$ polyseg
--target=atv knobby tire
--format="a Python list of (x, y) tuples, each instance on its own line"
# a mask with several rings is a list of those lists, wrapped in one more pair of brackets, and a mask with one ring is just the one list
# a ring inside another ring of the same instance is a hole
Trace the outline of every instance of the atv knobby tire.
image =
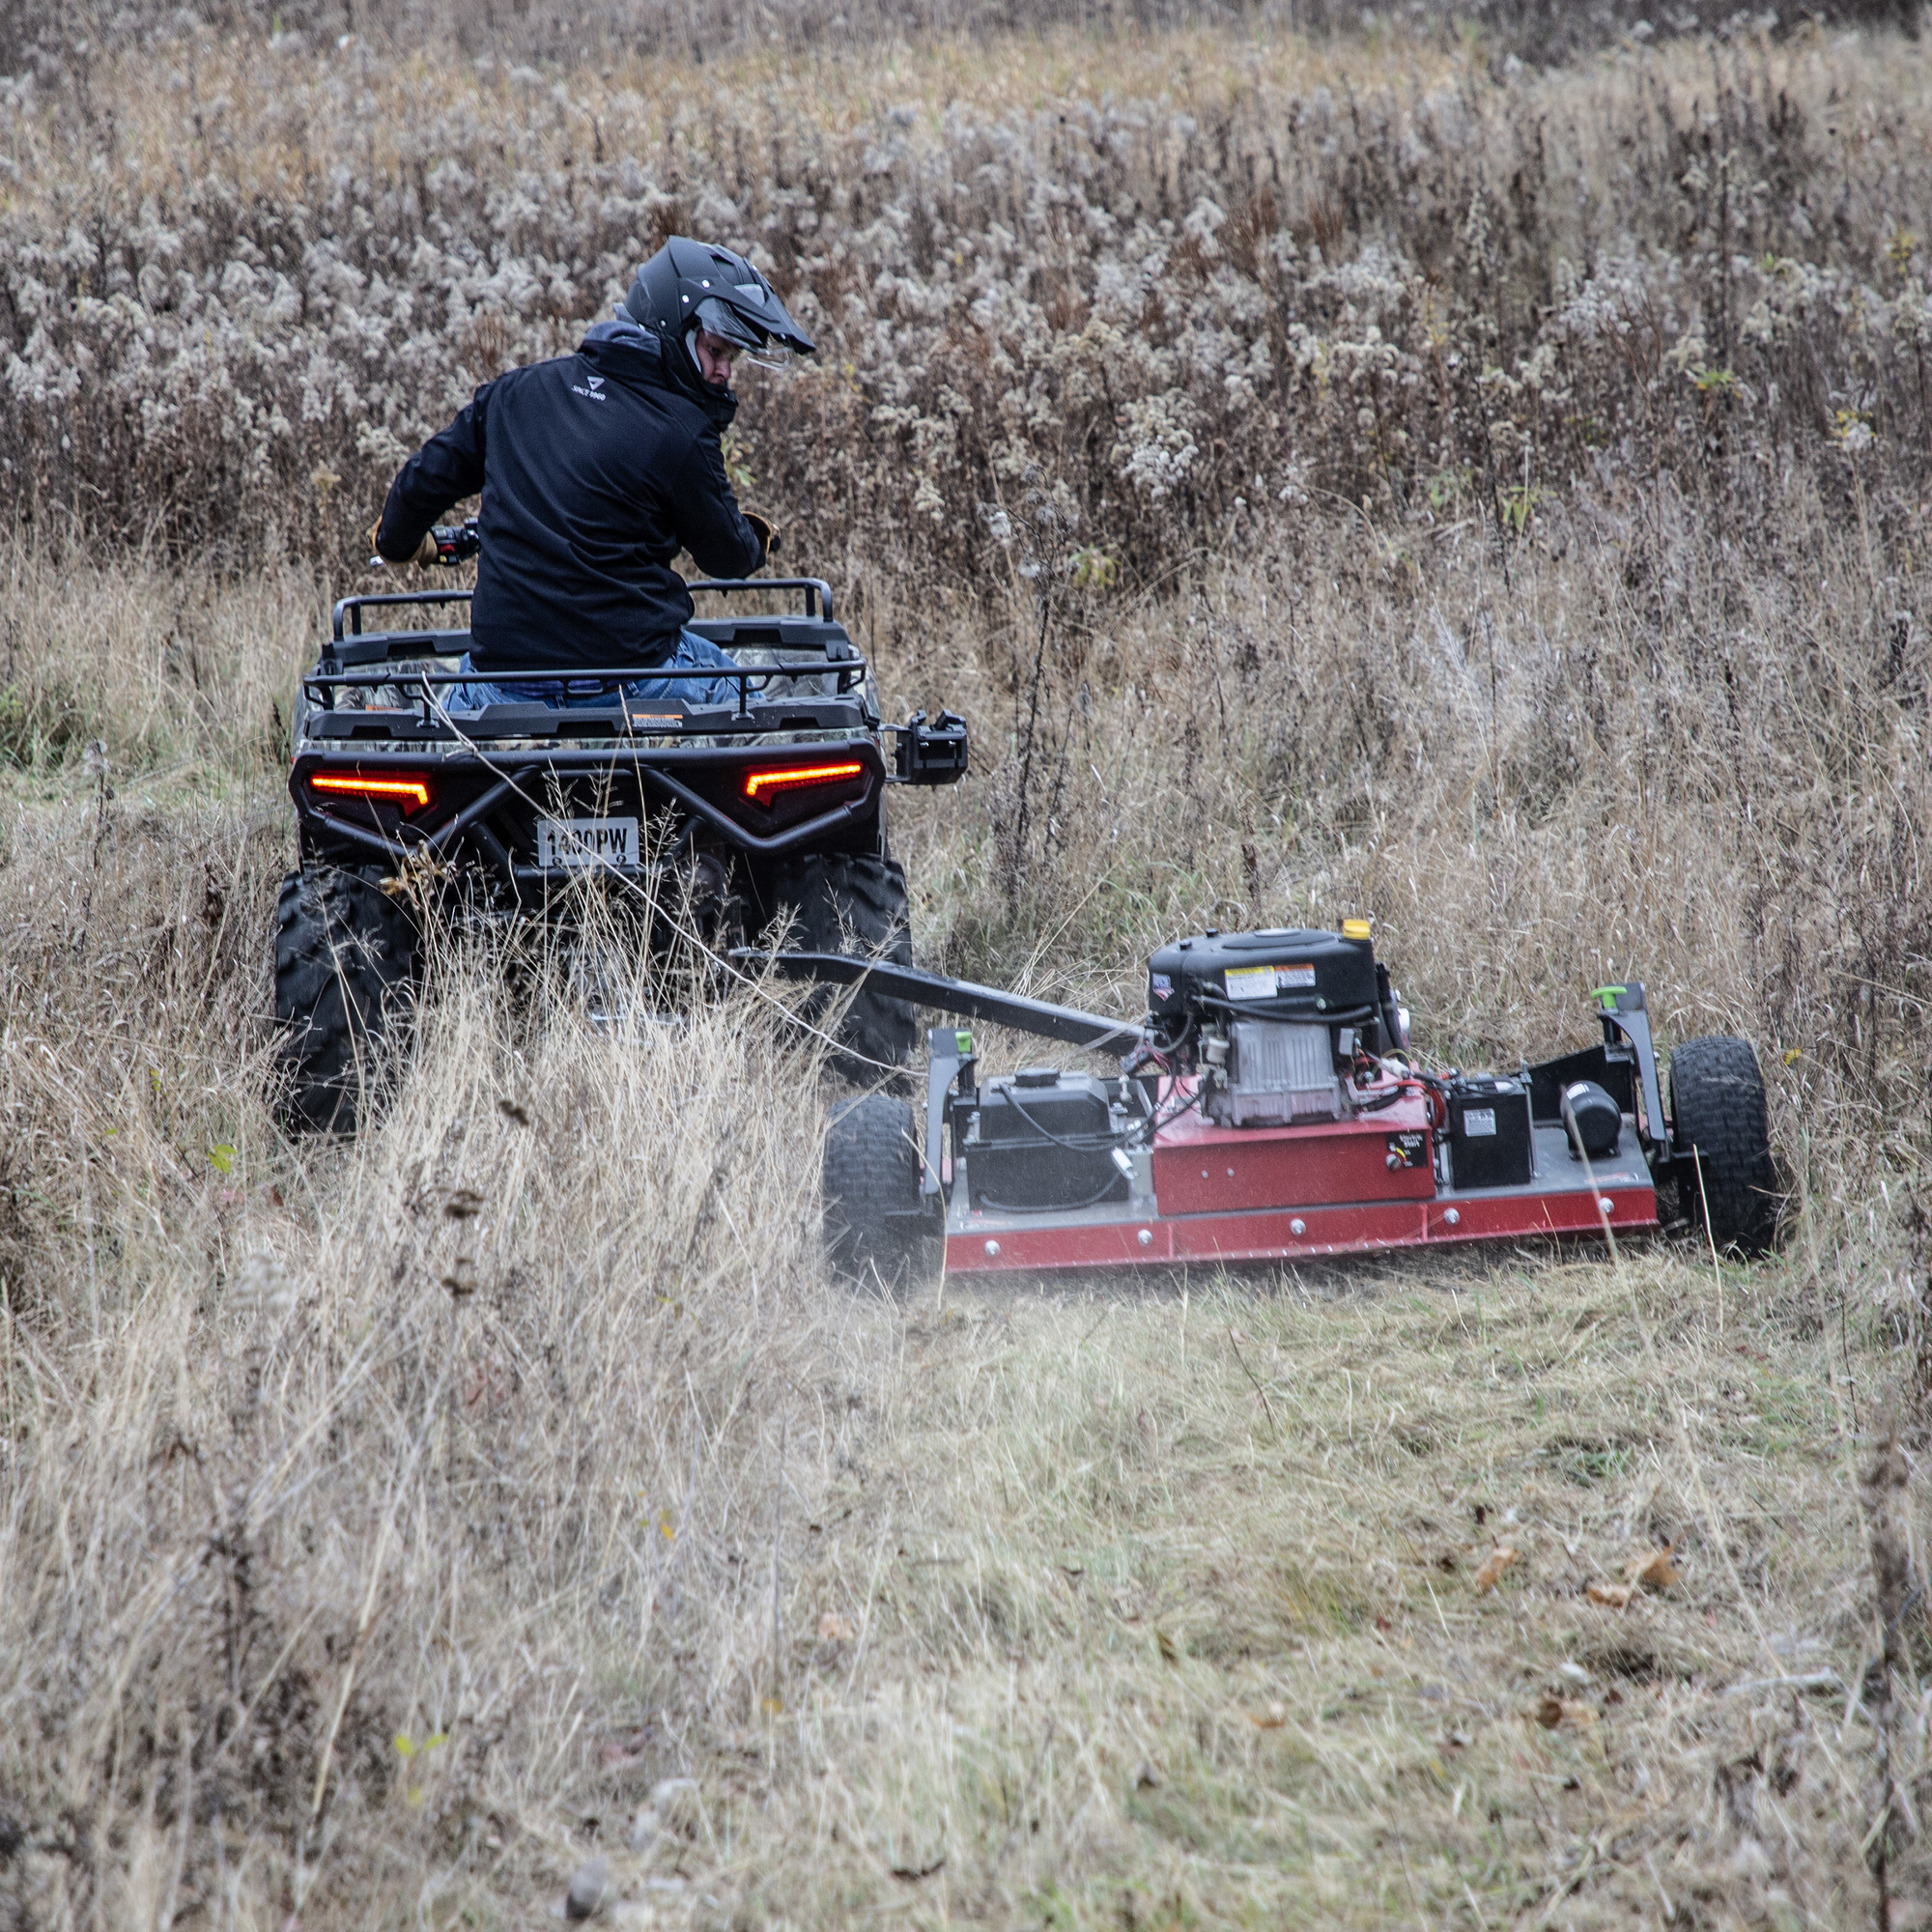
[(866, 1281), (873, 1271), (888, 1288), (896, 1288), (910, 1272), (917, 1242), (924, 1232), (913, 1102), (890, 1094), (871, 1094), (839, 1103), (832, 1112), (825, 1151), (822, 1184), (827, 1246), (834, 1270), (852, 1281)]
[(1706, 1225), (1717, 1251), (1757, 1255), (1771, 1247), (1779, 1208), (1776, 1170), (1771, 1151), (1765, 1091), (1754, 1051), (1746, 1040), (1715, 1035), (1686, 1041), (1672, 1053), (1669, 1068), (1674, 1139), (1682, 1152), (1696, 1151), (1702, 1179), (1693, 1168), (1680, 1185), (1680, 1208), (1694, 1225)]
[[(897, 862), (869, 855), (815, 854), (781, 865), (773, 877), (774, 913), (793, 912), (792, 950), (876, 957), (908, 967), (912, 964), (905, 874)], [(862, 986), (849, 995), (836, 1037), (848, 1051), (834, 1061), (840, 1072), (857, 1083), (875, 1084), (890, 1071), (909, 1065), (919, 1042), (913, 1005)], [(807, 1017), (815, 1021), (839, 996), (818, 991), (803, 1002)]]
[(353, 1132), (368, 1119), (372, 1101), (407, 1036), (416, 988), (420, 939), (408, 908), (382, 891), (379, 871), (316, 867), (286, 876), (278, 896), (273, 959), (274, 993), (285, 1122), (296, 1131)]

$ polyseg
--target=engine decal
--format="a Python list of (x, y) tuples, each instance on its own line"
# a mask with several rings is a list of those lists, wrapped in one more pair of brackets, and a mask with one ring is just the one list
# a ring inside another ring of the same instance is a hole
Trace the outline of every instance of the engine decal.
[(1428, 1164), (1428, 1133), (1420, 1129), (1388, 1134), (1386, 1138), (1387, 1151), (1388, 1170), (1420, 1168)]
[(1231, 1000), (1251, 1001), (1270, 999), (1283, 992), (1314, 989), (1317, 984), (1317, 970), (1314, 962), (1294, 962), (1258, 966), (1227, 967), (1224, 978), (1227, 995)]

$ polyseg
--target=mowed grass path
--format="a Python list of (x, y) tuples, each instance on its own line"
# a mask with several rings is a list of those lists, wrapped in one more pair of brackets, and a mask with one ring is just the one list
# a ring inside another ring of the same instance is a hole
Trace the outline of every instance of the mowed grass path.
[[(1055, 1925), (1603, 1922), (1840, 1918), (1865, 1882), (1846, 1852), (1869, 1764), (1868, 1736), (1844, 1712), (1871, 1644), (1849, 1389), (1791, 1268), (1723, 1269), (1690, 1248), (1657, 1242), (1611, 1262), (1596, 1253), (1341, 1267), (1321, 1278), (1146, 1284), (1124, 1294), (949, 1295), (908, 1313), (895, 1392), (805, 1533), (815, 1555), (797, 1596), (824, 1634), (774, 1714), (769, 1747), (803, 1774), (774, 1785), (747, 1754), (711, 1768), (721, 1792), (741, 1791), (742, 1888), (768, 1895), (778, 1868), (819, 1869), (848, 1908)], [(1609, 1608), (1587, 1595), (1667, 1545), (1678, 1579)]]

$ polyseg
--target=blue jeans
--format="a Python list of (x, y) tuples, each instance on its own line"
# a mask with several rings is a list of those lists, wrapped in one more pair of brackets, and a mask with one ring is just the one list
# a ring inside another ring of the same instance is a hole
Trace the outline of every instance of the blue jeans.
[[(550, 678), (502, 684), (476, 681), (446, 687), (444, 702), (451, 713), (479, 711), (491, 703), (544, 702), (556, 707), (569, 708), (611, 702), (612, 693), (593, 679)], [(724, 679), (645, 677), (619, 686), (622, 697), (631, 700), (679, 700), (696, 705), (736, 704), (736, 682)], [(715, 667), (737, 670), (737, 662), (719, 646), (686, 629), (663, 669)], [(458, 668), (468, 677), (475, 668), (467, 653)]]

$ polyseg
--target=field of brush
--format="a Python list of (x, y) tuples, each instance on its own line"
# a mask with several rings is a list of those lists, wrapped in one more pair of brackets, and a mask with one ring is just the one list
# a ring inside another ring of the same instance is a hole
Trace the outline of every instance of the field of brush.
[[(513, 49), (194, 31), (172, 13), (0, 79), (0, 1923), (43, 1928), (538, 1927), (601, 1856), (604, 1922), (666, 1928), (1922, 1925), (1932, 1910), (1932, 1636), (1923, 1597), (1932, 1210), (1932, 43), (1867, 29), (1605, 41), (1553, 63), (1428, 22), (1312, 42), (1264, 26), (1020, 35), (524, 62)], [(664, 234), (694, 230), (753, 250), (823, 347), (788, 379), (747, 373), (730, 463), (878, 664), (890, 713), (949, 702), (972, 721), (975, 775), (897, 812), (923, 963), (1129, 1012), (1151, 946), (1189, 929), (1371, 918), (1432, 1056), (1471, 1066), (1586, 1041), (1588, 986), (1642, 976), (1663, 1043), (1726, 1030), (1756, 1044), (1788, 1196), (1778, 1252), (1747, 1266), (1688, 1241), (887, 1298), (829, 1280), (817, 1246), (818, 1066), (759, 1003), (695, 1007), (682, 1027), (598, 1031), (567, 994), (513, 1000), (485, 954), (440, 955), (393, 1104), (354, 1146), (291, 1142), (271, 1111), (266, 941), (294, 839), (283, 780), (290, 698), (398, 460), (497, 369), (570, 346)]]

